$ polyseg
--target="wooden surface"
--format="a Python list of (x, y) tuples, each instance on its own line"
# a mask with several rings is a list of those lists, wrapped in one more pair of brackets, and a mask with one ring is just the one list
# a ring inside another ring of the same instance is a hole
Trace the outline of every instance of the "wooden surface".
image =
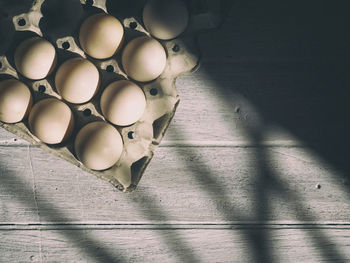
[(137, 190), (129, 194), (121, 193), (110, 185), (68, 163), (27, 144), (4, 130), (0, 132), (0, 262), (350, 262), (350, 242), (349, 117), (347, 109), (349, 49), (348, 18), (345, 5), (324, 2), (292, 3), (241, 1), (231, 11), (219, 31), (202, 34), (198, 41), (203, 54), (201, 69), (177, 80), (181, 103), (163, 142), (156, 152)]

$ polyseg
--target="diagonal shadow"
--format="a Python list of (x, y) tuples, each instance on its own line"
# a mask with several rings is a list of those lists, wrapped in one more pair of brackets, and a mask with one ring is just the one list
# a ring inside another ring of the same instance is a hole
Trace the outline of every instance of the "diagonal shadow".
[[(234, 94), (240, 94), (255, 107), (259, 119), (263, 119), (268, 124), (273, 123), (283, 128), (308, 146), (324, 160), (342, 173), (341, 177), (350, 197), (350, 171), (349, 152), (350, 142), (349, 138), (350, 130), (348, 98), (350, 98), (350, 79), (347, 70), (350, 65), (350, 36), (347, 32), (350, 24), (350, 18), (346, 11), (349, 7), (347, 1), (303, 1), (281, 2), (276, 0), (256, 1), (241, 1), (232, 9), (221, 28), (216, 33), (199, 36), (204, 63), (200, 67), (206, 78), (214, 81), (219, 92), (230, 107), (234, 104)], [(256, 118), (256, 114), (248, 110), (246, 105), (240, 105), (241, 115), (246, 114), (248, 121)], [(212, 48), (220, 45), (220, 49)]]
[[(60, 231), (59, 233), (78, 247), (88, 256), (100, 263), (112, 262), (128, 262), (121, 252), (115, 248), (113, 255), (106, 249), (105, 249), (101, 243), (91, 237), (86, 233), (81, 233), (81, 229), (72, 227), (69, 231)], [(11, 195), (24, 205), (29, 207), (32, 206), (32, 200), (21, 198), (21, 196), (30, 196), (33, 194), (32, 190), (28, 185), (24, 184), (19, 176), (10, 171), (5, 169), (1, 170), (0, 176), (2, 185), (5, 185), (9, 195)], [(40, 213), (41, 217), (48, 221), (58, 222), (69, 222), (72, 220), (65, 216), (63, 211), (59, 209), (52, 203), (47, 201), (40, 204), (40, 211), (50, 211), (50, 214)], [(0, 163), (0, 167), (6, 167), (6, 165)], [(17, 186), (15, 189), (13, 186), (14, 182)], [(18, 193), (16, 189), (21, 189)]]
[[(266, 167), (266, 164), (268, 160), (266, 157), (266, 149), (260, 147), (257, 149), (257, 153), (260, 157), (259, 165), (259, 169), (265, 170), (265, 178), (270, 184), (274, 186), (273, 190), (279, 194), (284, 199), (286, 204), (290, 206), (296, 213), (297, 217), (302, 221), (307, 221), (311, 222), (317, 220), (313, 216), (308, 213), (306, 208), (301, 199), (297, 193), (292, 193), (287, 196), (282, 192), (287, 191), (286, 187), (278, 181), (277, 176), (271, 169)], [(345, 262), (349, 261), (342, 254), (333, 242), (324, 234), (322, 230), (313, 227), (313, 231), (306, 231), (314, 245), (319, 251), (323, 258), (329, 262)], [(270, 183), (273, 182), (273, 184)]]
[[(292, 192), (288, 192), (287, 189), (286, 184), (279, 180), (279, 177), (268, 164), (269, 162), (267, 148), (261, 145), (262, 139), (262, 131), (250, 131), (249, 133), (258, 146), (255, 149), (255, 153), (257, 161), (257, 169), (259, 173), (260, 180), (262, 181), (256, 196), (256, 200), (264, 200), (259, 204), (263, 207), (260, 209), (265, 209), (268, 207), (266, 197), (261, 194), (261, 191), (268, 193), (273, 191), (279, 195), (284, 199), (286, 204), (293, 210), (301, 222), (315, 222), (316, 218), (309, 214), (302, 200), (299, 196), (303, 196), (296, 191)], [(312, 232), (307, 232), (311, 239), (315, 247), (319, 250), (323, 257), (325, 259), (329, 262), (347, 262), (347, 259), (345, 259), (338, 249), (335, 244), (333, 244), (322, 230), (314, 228)], [(259, 213), (264, 214), (264, 211)], [(265, 221), (268, 218), (264, 218)]]
[[(192, 147), (188, 147), (186, 153), (189, 158), (187, 158), (184, 164), (187, 168), (191, 170), (191, 174), (199, 183), (202, 188), (211, 198), (216, 204), (217, 209), (219, 210), (226, 221), (242, 221), (240, 222), (257, 221), (263, 219), (260, 209), (256, 211), (256, 215), (247, 217), (241, 214), (241, 212), (234, 204), (230, 203), (229, 199), (230, 192), (226, 191), (224, 186), (216, 179), (211, 170), (206, 164), (206, 163)], [(242, 228), (242, 232), (249, 242), (255, 262), (274, 262), (275, 260), (270, 251), (268, 238), (269, 234), (267, 229), (258, 229), (254, 228), (248, 229)], [(186, 138), (181, 138), (182, 132), (173, 125), (172, 127), (176, 132), (177, 136), (180, 140)], [(199, 165), (194, 168), (191, 158), (194, 158)], [(180, 156), (184, 153), (179, 151), (179, 148), (174, 147), (174, 149)], [(259, 207), (263, 207), (265, 212), (267, 208), (267, 203), (263, 205), (256, 205)], [(256, 190), (261, 193), (265, 192), (260, 190), (260, 186), (259, 184)], [(264, 200), (264, 197), (257, 200)], [(220, 191), (220, 195), (217, 195), (218, 191)], [(230, 204), (228, 205), (222, 206), (222, 204)]]
[[(348, 125), (338, 125), (346, 119), (346, 101), (344, 69), (348, 67), (348, 61), (342, 60), (339, 64), (328, 52), (326, 56), (321, 54), (325, 48), (329, 48), (338, 56), (342, 55), (347, 41), (336, 41), (342, 44), (339, 50), (329, 41), (322, 42), (321, 47), (312, 50), (313, 36), (321, 37), (321, 30), (306, 38), (307, 43), (301, 40), (313, 27), (309, 25), (301, 34), (295, 32), (305, 22), (308, 12), (301, 10), (301, 21), (294, 19), (291, 23), (296, 22), (296, 25), (289, 25), (297, 38), (297, 44), (302, 46), (293, 50), (294, 54), (310, 52), (316, 66), (311, 64), (311, 72), (304, 66), (299, 70), (300, 64), (281, 69), (287, 71), (292, 69), (293, 73), (297, 73), (300, 82), (306, 77), (308, 81), (299, 87), (282, 80), (274, 84), (263, 75), (271, 73), (271, 68), (279, 67), (279, 63), (266, 63), (271, 67), (266, 68), (266, 64), (254, 66), (243, 76), (254, 77), (257, 86), (253, 87), (244, 84), (247, 79), (242, 79), (242, 86), (249, 90), (239, 90), (256, 106), (267, 121), (276, 122), (289, 130), (305, 142), (311, 144), (315, 141), (320, 141), (324, 143), (314, 145), (313, 149), (330, 162), (348, 174), (349, 166), (346, 156), (348, 144), (346, 139), (349, 132)], [(230, 30), (240, 27), (239, 31), (243, 36), (229, 53), (234, 59), (238, 56), (256, 56), (263, 55), (277, 58), (292, 46), (285, 46), (272, 37), (273, 34), (289, 38), (288, 32), (282, 32), (286, 22), (282, 19), (285, 23), (275, 25), (276, 20), (272, 20), (270, 13), (276, 11), (282, 4), (275, 1), (269, 1), (262, 3), (245, 3), (241, 9), (235, 13), (237, 24)], [(301, 219), (313, 220), (312, 216), (308, 216), (300, 199), (295, 195), (287, 196), (281, 191), (283, 185), (266, 165), (266, 153), (262, 147), (257, 147), (256, 154), (259, 161), (257, 166), (259, 171), (256, 199), (261, 202), (257, 207), (256, 216), (252, 219), (263, 220), (267, 217), (268, 205), (265, 187), (269, 186), (280, 193), (294, 207)], [(257, 261), (272, 262), (273, 258), (268, 248), (268, 233), (253, 229), (243, 231), (250, 241)], [(207, 185), (205, 189), (210, 196), (219, 204), (228, 199), (229, 193), (224, 192), (222, 198), (215, 200), (219, 197), (215, 194), (218, 188), (224, 189), (211, 173), (210, 169), (204, 165), (201, 169), (192, 172), (198, 180), (205, 181)], [(203, 68), (211, 78), (217, 80), (220, 91), (225, 94), (229, 91), (223, 88), (217, 67), (205, 63)], [(233, 205), (228, 209), (221, 208), (222, 213), (228, 221), (233, 218), (245, 220), (246, 218), (241, 217)], [(323, 252), (326, 260), (338, 259), (342, 263), (344, 260), (334, 248)], [(316, 244), (325, 244), (332, 248), (332, 245), (320, 230), (316, 238), (312, 238)], [(251, 42), (261, 40), (258, 51), (242, 39), (249, 35)], [(102, 250), (101, 262), (115, 262), (115, 258)], [(79, 244), (82, 240), (73, 235), (66, 236), (75, 243)], [(299, 12), (294, 5), (289, 12), (283, 7), (284, 12), (288, 14)], [(335, 28), (336, 32), (331, 34), (330, 38), (342, 40), (336, 33), (341, 29)], [(270, 31), (267, 36), (261, 33), (265, 24)], [(61, 211), (57, 210), (56, 217), (66, 221)], [(240, 70), (240, 65), (237, 64), (225, 70)], [(82, 249), (91, 256), (95, 256), (96, 250), (88, 251)], [(307, 7), (318, 6), (320, 2), (307, 4)], [(188, 156), (196, 156), (195, 152), (189, 149)], [(259, 146), (260, 136), (253, 136)], [(265, 94), (259, 90), (266, 90), (267, 87), (270, 92)], [(158, 213), (166, 219), (161, 210), (156, 209)], [(287, 74), (288, 81), (293, 81), (292, 77)], [(286, 89), (280, 89), (281, 85), (287, 85)], [(17, 177), (9, 172), (11, 179)], [(29, 201), (21, 200), (24, 204), (28, 205)], [(315, 76), (322, 77), (315, 82)], [(257, 25), (255, 21), (259, 21), (262, 25)], [(21, 184), (18, 177), (15, 182)], [(335, 89), (327, 90), (334, 85)], [(231, 96), (227, 96), (228, 104)], [(322, 55), (323, 59), (318, 58), (318, 55)], [(339, 22), (339, 16), (334, 20)], [(254, 39), (257, 35), (261, 39)], [(173, 241), (166, 241), (173, 245)], [(335, 11), (332, 7), (329, 12)], [(330, 120), (335, 126), (330, 125)], [(253, 19), (247, 22), (247, 18)], [(307, 78), (310, 73), (311, 79)], [(326, 29), (330, 31), (329, 25)], [(153, 199), (146, 197), (149, 201)], [(188, 248), (184, 250), (190, 252)]]
[[(308, 215), (308, 211), (303, 202), (298, 196), (298, 193), (291, 194), (287, 191), (287, 187), (268, 166), (268, 160), (266, 154), (266, 147), (260, 146), (261, 140), (261, 136), (260, 131), (249, 131), (257, 145), (254, 152), (257, 162), (256, 169), (257, 173), (255, 176), (257, 180), (255, 187), (255, 200), (256, 206), (254, 215), (250, 217), (242, 216), (234, 204), (222, 206), (223, 203), (230, 204), (229, 192), (225, 191), (225, 187), (217, 180), (205, 162), (192, 147), (187, 147), (187, 158), (184, 164), (191, 170), (191, 174), (197, 180), (199, 184), (215, 203), (225, 220), (230, 221), (238, 220), (243, 222), (256, 221), (264, 221), (268, 220), (269, 211), (268, 196), (272, 191), (278, 193), (291, 207), (296, 213), (301, 221), (317, 221), (312, 215)], [(242, 232), (249, 242), (252, 249), (251, 251), (256, 262), (275, 262), (276, 260), (272, 254), (269, 239), (269, 229), (259, 229), (251, 228), (249, 229), (242, 229)], [(308, 233), (314, 245), (321, 253), (324, 259), (328, 261), (343, 262), (347, 261), (338, 250), (337, 248), (321, 230), (316, 228)], [(191, 158), (196, 160), (200, 164), (194, 168)], [(181, 139), (181, 131), (173, 126), (176, 130), (177, 136)], [(179, 155), (184, 155), (178, 148), (174, 147)], [(219, 188), (220, 195), (217, 194)]]
[[(349, 123), (344, 123), (347, 112), (345, 108), (346, 94), (344, 68), (349, 63), (340, 56), (350, 53), (344, 49), (344, 42), (341, 43), (340, 49), (333, 48), (333, 40), (321, 36), (322, 28), (331, 36), (343, 39), (343, 37), (335, 34), (345, 30), (341, 22), (345, 17), (342, 11), (338, 17), (333, 13), (337, 8), (321, 1), (313, 17), (309, 14), (316, 3), (280, 3), (276, 1), (261, 2), (241, 2), (218, 34), (200, 38), (199, 42), (204, 43), (206, 59), (201, 68), (208, 79), (214, 81), (218, 90), (228, 107), (232, 107), (233, 93), (241, 94), (255, 106), (266, 123), (277, 123), (291, 132), (331, 164), (349, 175), (349, 164), (347, 160), (348, 138), (350, 127)], [(255, 152), (257, 162), (257, 185), (255, 193), (256, 209), (255, 220), (266, 220), (269, 211), (268, 198), (268, 191), (275, 191), (288, 202), (302, 221), (314, 221), (313, 215), (308, 215), (307, 210), (296, 193), (291, 195), (283, 192), (286, 188), (267, 165), (266, 148), (259, 146), (262, 142), (261, 135), (258, 129), (251, 129), (247, 124), (247, 131), (257, 146)], [(320, 229), (309, 233), (314, 244), (327, 261), (347, 262), (329, 239)], [(219, 200), (214, 189), (224, 189), (210, 174), (210, 169), (201, 161), (202, 168), (191, 169), (197, 180), (206, 181), (206, 191), (218, 205), (228, 199), (225, 192)], [(267, 232), (256, 236), (248, 234), (255, 256), (256, 261), (271, 262), (272, 258), (265, 246), (268, 236)], [(231, 220), (235, 210), (233, 206), (227, 211), (226, 207), (221, 211), (227, 220)], [(224, 42), (229, 49), (214, 49), (215, 43)], [(325, 20), (318, 26), (319, 20), (323, 14), (332, 16), (333, 20)], [(188, 156), (198, 158), (197, 153), (188, 147)], [(224, 60), (230, 59), (231, 63), (220, 63), (220, 57)], [(181, 140), (181, 130), (176, 129), (176, 133)], [(318, 41), (322, 41), (319, 46), (313, 46)], [(347, 44), (349, 39), (347, 35), (344, 40)], [(229, 87), (226, 83), (233, 83)], [(186, 164), (191, 168), (191, 163)]]
[[(196, 256), (194, 252), (186, 241), (178, 233), (176, 229), (171, 229), (171, 234), (165, 233), (160, 232), (159, 234), (164, 241), (171, 250), (178, 256), (179, 262), (183, 262), (194, 263), (200, 262), (200, 259)], [(147, 218), (150, 222), (156, 219), (165, 222), (171, 221), (162, 208), (156, 205), (157, 202), (145, 188), (143, 188), (141, 196), (139, 193), (140, 198), (142, 199), (142, 203), (133, 201), (138, 206), (138, 210), (142, 212), (145, 218)]]
[[(82, 233), (81, 229), (70, 225), (70, 231), (64, 231), (58, 232), (81, 249), (86, 254), (92, 258), (101, 262), (129, 262), (122, 254), (122, 250), (118, 253), (116, 250), (112, 255), (107, 249), (103, 248), (104, 245), (95, 240), (86, 233)], [(194, 253), (192, 249), (186, 241), (178, 234), (177, 230), (172, 229), (170, 234), (161, 232), (157, 233), (168, 246), (176, 255), (178, 258), (179, 262), (189, 262), (193, 263), (200, 262), (200, 260)], [(33, 194), (32, 189), (22, 182), (20, 176), (15, 175), (12, 171), (8, 171), (6, 168), (0, 171), (0, 175), (1, 181), (7, 190), (9, 195), (13, 196), (24, 205), (28, 206), (32, 206), (32, 201), (21, 197), (22, 196), (30, 196)], [(157, 206), (154, 198), (144, 188), (141, 194), (137, 196), (143, 200), (142, 203), (140, 203), (131, 199), (148, 220), (152, 221), (156, 219), (165, 222), (171, 221), (161, 207)], [(63, 211), (59, 209), (53, 204), (48, 201), (38, 203), (38, 209), (40, 212), (40, 217), (51, 222), (72, 222), (72, 219), (65, 216)], [(17, 195), (16, 189), (20, 189), (20, 194)], [(46, 198), (41, 193), (41, 199), (45, 200)], [(5, 167), (7, 166), (0, 163), (0, 167)], [(13, 187), (13, 183), (18, 186), (15, 188)], [(50, 213), (45, 213), (45, 211), (50, 211)]]

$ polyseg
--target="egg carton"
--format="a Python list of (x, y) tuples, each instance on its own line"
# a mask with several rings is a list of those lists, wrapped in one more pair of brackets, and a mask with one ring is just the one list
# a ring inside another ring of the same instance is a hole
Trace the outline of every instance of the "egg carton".
[[(34, 103), (46, 97), (53, 97), (63, 100), (54, 87), (54, 78), (57, 68), (66, 60), (72, 57), (80, 56), (88, 59), (96, 65), (100, 72), (101, 82), (99, 91), (89, 103), (77, 105), (66, 102), (73, 112), (75, 119), (75, 130), (69, 140), (63, 144), (57, 145), (48, 145), (42, 142), (29, 131), (27, 120), (14, 124), (0, 122), (0, 126), (27, 141), (73, 164), (90, 173), (111, 183), (120, 190), (127, 192), (135, 189), (152, 157), (156, 148), (160, 143), (180, 101), (178, 93), (175, 87), (175, 79), (180, 75), (193, 70), (198, 66), (199, 60), (195, 39), (195, 33), (201, 30), (214, 27), (217, 23), (216, 16), (211, 14), (208, 10), (217, 10), (216, 5), (196, 13), (191, 10), (190, 22), (186, 31), (178, 38), (168, 41), (159, 41), (163, 46), (167, 54), (167, 62), (165, 70), (156, 80), (146, 83), (135, 82), (143, 89), (147, 102), (145, 111), (141, 119), (132, 125), (124, 127), (113, 125), (120, 133), (123, 139), (124, 145), (122, 154), (118, 162), (112, 167), (103, 171), (92, 170), (83, 165), (76, 157), (74, 151), (74, 138), (78, 131), (87, 123), (98, 120), (106, 121), (101, 112), (99, 104), (102, 91), (111, 82), (122, 79), (129, 79), (122, 69), (120, 56), (122, 50), (113, 57), (106, 60), (97, 60), (86, 55), (78, 45), (78, 31), (81, 24), (90, 15), (101, 12), (109, 13), (117, 17), (124, 26), (125, 33), (123, 47), (131, 40), (142, 35), (150, 35), (143, 26), (141, 17), (142, 9), (146, 1), (128, 1), (132, 4), (120, 5), (117, 12), (114, 12), (112, 1), (104, 0), (81, 0), (78, 4), (74, 1), (69, 0), (55, 1), (35, 0), (27, 13), (17, 14), (13, 16), (7, 14), (7, 19), (13, 23), (14, 29), (11, 39), (7, 39), (8, 47), (5, 53), (0, 55), (0, 79), (5, 79), (9, 77), (16, 78), (27, 84), (32, 92)], [(40, 36), (48, 40), (55, 46), (58, 57), (58, 61), (55, 71), (45, 79), (34, 81), (25, 78), (16, 71), (13, 60), (14, 51), (19, 43), (31, 36)], [(5, 9), (10, 11), (13, 5)], [(108, 12), (110, 6), (113, 12)], [(124, 1), (115, 1), (119, 3)]]

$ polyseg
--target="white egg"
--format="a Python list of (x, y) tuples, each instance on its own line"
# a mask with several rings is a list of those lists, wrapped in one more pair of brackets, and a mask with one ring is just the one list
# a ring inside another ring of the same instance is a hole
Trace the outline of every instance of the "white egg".
[(43, 142), (49, 144), (56, 144), (61, 143), (67, 140), (71, 135), (74, 129), (74, 117), (72, 112), (70, 108), (63, 102), (57, 99), (53, 98), (49, 98), (38, 101), (33, 107), (30, 113), (29, 118), (29, 127), (31, 132), (38, 138)]
[(4, 80), (0, 82), (0, 121), (8, 123), (14, 123), (22, 121), (28, 114), (32, 106), (32, 97), (31, 93), (29, 89), (25, 84), (18, 80), (14, 79), (7, 79), (9, 80)]
[(100, 104), (103, 115), (111, 122), (116, 125), (123, 126), (131, 125), (140, 119), (143, 114), (146, 107), (146, 99), (144, 94), (141, 88), (134, 83), (130, 81), (126, 80), (120, 80), (109, 84), (103, 92), (101, 98)]
[(95, 65), (88, 60), (83, 58), (73, 58), (66, 61), (59, 67), (56, 73), (55, 80), (55, 85), (58, 92), (65, 100), (72, 103), (79, 104), (87, 102), (95, 95), (99, 87), (100, 83), (100, 79), (99, 72)]
[(155, 79), (161, 75), (165, 68), (166, 64), (166, 53), (162, 45), (156, 40), (147, 36), (143, 36), (134, 39), (128, 43), (123, 51), (122, 56), (122, 64), (125, 71), (128, 76), (137, 81), (143, 82), (147, 82)]
[(112, 16), (102, 13), (91, 16), (84, 21), (80, 29), (79, 36), (80, 45), (85, 52), (90, 56), (97, 59), (105, 59), (110, 57), (117, 53), (121, 46), (123, 41), (124, 35), (124, 30), (122, 25), (119, 20)]
[(159, 39), (166, 40), (175, 38), (185, 31), (188, 24), (189, 18), (189, 13), (185, 3), (180, 0), (149, 0), (146, 4), (143, 10), (143, 21), (147, 30), (148, 30), (150, 34)]
[(93, 170), (104, 170), (109, 168), (115, 164), (119, 159), (122, 153), (123, 147), (123, 143), (122, 138), (118, 130), (111, 125), (107, 123), (100, 121), (92, 122), (84, 126), (78, 133), (75, 140), (74, 147), (77, 156), (80, 161), (87, 167)]
[(17, 69), (21, 74), (27, 78), (35, 80), (42, 79), (49, 75), (53, 70), (56, 64), (57, 59), (56, 52), (54, 47), (51, 43), (44, 39), (39, 37), (33, 37), (22, 42), (17, 48), (14, 55), (15, 65)]

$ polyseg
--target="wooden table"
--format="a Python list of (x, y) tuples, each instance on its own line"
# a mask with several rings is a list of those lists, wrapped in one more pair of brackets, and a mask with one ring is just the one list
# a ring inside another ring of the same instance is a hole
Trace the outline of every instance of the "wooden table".
[(347, 8), (339, 1), (309, 1), (300, 4), (275, 1), (240, 1), (230, 12), (220, 30), (200, 35), (198, 42), (203, 55), (201, 69), (176, 80), (182, 101), (168, 132), (135, 192), (129, 194), (121, 193), (111, 185), (25, 142), (5, 131), (0, 132), (0, 262), (7, 262), (350, 262), (350, 242), (349, 117), (348, 113), (349, 87), (349, 18)]

